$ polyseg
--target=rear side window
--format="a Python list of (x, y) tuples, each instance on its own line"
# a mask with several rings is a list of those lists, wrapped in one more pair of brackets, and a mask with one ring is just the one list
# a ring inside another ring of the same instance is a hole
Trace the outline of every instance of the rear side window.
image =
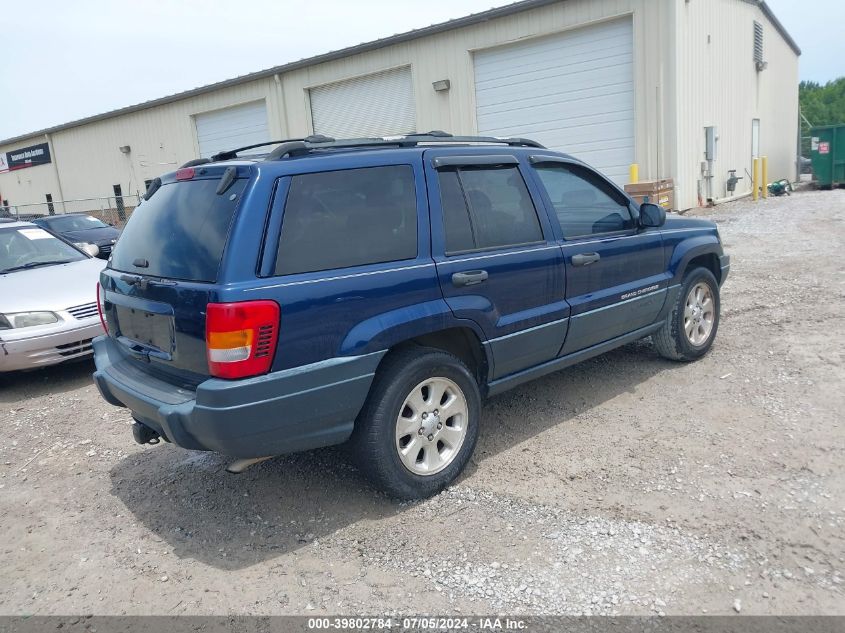
[(446, 252), (450, 254), (474, 250), (494, 249), (539, 242), (543, 239), (542, 231), (536, 211), (519, 169), (514, 166), (497, 166), (493, 167), (462, 167), (457, 170), (439, 171), (439, 178), (446, 236)]
[(215, 194), (220, 179), (183, 181), (164, 185), (148, 200), (142, 203), (133, 213), (112, 254), (110, 268), (158, 277), (205, 282), (215, 281), (236, 206), (248, 179), (236, 180), (223, 195)]
[(292, 178), (285, 206), (274, 274), (284, 275), (411, 259), (417, 256), (417, 211), (413, 169), (407, 165), (355, 169), (299, 175)]
[(439, 175), (441, 202), (444, 219), (447, 253), (457, 253), (474, 249), (475, 243), (469, 212), (458, 176), (457, 171), (441, 171)]

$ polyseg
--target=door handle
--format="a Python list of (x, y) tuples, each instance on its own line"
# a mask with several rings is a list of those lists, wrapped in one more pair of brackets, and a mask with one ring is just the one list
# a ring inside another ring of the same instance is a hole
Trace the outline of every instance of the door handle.
[(452, 282), (454, 286), (459, 287), (479, 284), (488, 279), (488, 273), (484, 270), (475, 270), (473, 271), (459, 272), (452, 274)]
[(594, 263), (600, 261), (600, 254), (595, 252), (591, 253), (586, 253), (573, 255), (571, 259), (572, 265), (577, 267), (586, 266)]

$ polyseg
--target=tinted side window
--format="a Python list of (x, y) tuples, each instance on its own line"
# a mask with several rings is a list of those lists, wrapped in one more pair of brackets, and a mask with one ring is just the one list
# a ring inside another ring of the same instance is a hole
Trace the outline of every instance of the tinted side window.
[(579, 166), (550, 163), (535, 167), (554, 207), (565, 238), (625, 230), (635, 228), (628, 206), (628, 202), (604, 182), (599, 176)]
[(439, 173), (440, 193), (444, 219), (446, 242), (446, 250), (447, 254), (473, 250), (475, 245), (469, 213), (458, 176), (457, 171), (444, 171)]
[[(543, 241), (542, 231), (537, 214), (524, 181), (516, 166), (497, 167), (464, 167), (454, 171), (440, 171), (439, 176), (444, 214), (447, 253), (478, 249), (491, 249)], [(469, 210), (469, 223), (464, 217)]]
[(354, 169), (293, 176), (285, 206), (275, 270), (277, 275), (317, 271), (414, 258), (417, 253), (417, 214), (413, 170), (408, 165)]
[(523, 178), (516, 166), (476, 168), (461, 168), (460, 176), (471, 211), (478, 248), (494, 248), (536, 242), (543, 239), (538, 217)]

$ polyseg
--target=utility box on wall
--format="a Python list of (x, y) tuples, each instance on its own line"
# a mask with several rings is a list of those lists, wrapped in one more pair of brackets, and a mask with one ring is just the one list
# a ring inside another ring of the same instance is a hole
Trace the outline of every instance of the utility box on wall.
[(647, 202), (656, 204), (668, 210), (675, 209), (674, 183), (672, 179), (669, 179), (660, 179), (652, 181), (643, 181), (636, 183), (625, 185), (624, 190), (639, 204)]

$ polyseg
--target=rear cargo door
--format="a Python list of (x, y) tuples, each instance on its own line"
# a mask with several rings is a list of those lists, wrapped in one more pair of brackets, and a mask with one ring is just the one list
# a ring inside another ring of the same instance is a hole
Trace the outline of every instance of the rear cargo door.
[(134, 211), (101, 278), (104, 295), (104, 313), (111, 337), (118, 342), (127, 359), (147, 371), (188, 384), (197, 382), (208, 375), (205, 345), (205, 313), (207, 304), (215, 300), (218, 288), (215, 284), (232, 222), (248, 178), (236, 178), (223, 193), (217, 193), (223, 169), (206, 168), (200, 177), (165, 183)]

